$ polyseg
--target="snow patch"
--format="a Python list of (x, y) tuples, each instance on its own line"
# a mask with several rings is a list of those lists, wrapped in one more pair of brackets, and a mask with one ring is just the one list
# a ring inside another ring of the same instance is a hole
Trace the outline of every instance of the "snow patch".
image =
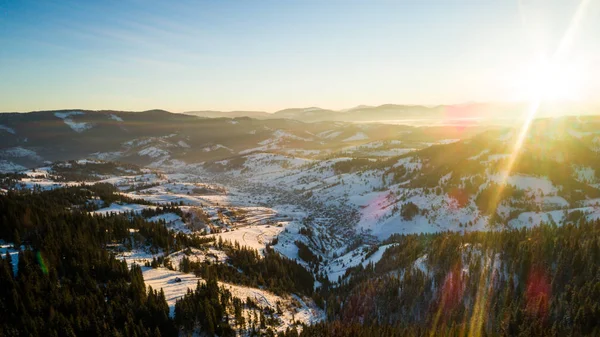
[(316, 135), (318, 136), (316, 137), (328, 139), (332, 139), (337, 137), (343, 132), (339, 131), (329, 130), (327, 131), (322, 132)]
[(89, 123), (81, 122), (77, 122), (73, 121), (70, 117), (72, 116), (79, 115), (84, 115), (84, 113), (80, 111), (73, 111), (69, 112), (57, 112), (53, 114), (58, 118), (62, 119), (66, 125), (67, 124), (74, 132), (80, 133), (92, 127)]
[(205, 147), (202, 150), (202, 151), (207, 152), (215, 151), (220, 149), (224, 149), (230, 152), (232, 152), (234, 151), (230, 148), (226, 146), (220, 144), (216, 144), (211, 146)]
[(137, 155), (143, 156), (147, 156), (152, 158), (156, 158), (169, 155), (169, 154), (170, 153), (165, 150), (152, 146), (139, 151)]
[(283, 227), (279, 227), (272, 225), (263, 225), (259, 226), (250, 226), (238, 228), (229, 231), (208, 235), (221, 237), (224, 240), (228, 240), (232, 242), (237, 242), (242, 246), (250, 247), (261, 252), (265, 247), (268, 244), (281, 233), (284, 229)]
[(27, 158), (35, 160), (40, 160), (42, 159), (35, 151), (23, 148), (24, 147), (12, 147), (14, 148), (9, 148), (1, 151), (1, 154), (8, 157), (21, 158)]
[(26, 169), (25, 167), (6, 160), (0, 160), (0, 173), (5, 173), (21, 171)]
[(584, 166), (573, 165), (574, 178), (578, 181), (580, 182), (587, 183), (594, 183), (596, 180), (595, 170), (594, 169), (590, 167)]
[(137, 204), (120, 204), (114, 203), (107, 207), (91, 212), (91, 213), (94, 214), (108, 215), (112, 213), (128, 213), (133, 211), (135, 213), (140, 213), (143, 209), (150, 208), (154, 208), (154, 206), (143, 205)]
[(343, 140), (345, 142), (357, 141), (369, 139), (369, 137), (365, 134), (363, 132), (359, 132), (354, 135)]
[[(557, 189), (548, 179), (522, 175), (519, 174), (510, 176), (506, 179), (506, 183), (513, 186), (518, 189), (524, 190), (539, 191), (543, 192), (545, 195), (552, 194), (556, 194)], [(500, 174), (489, 175), (490, 180), (495, 182), (499, 184), (503, 183), (504, 175)]]
[(91, 156), (101, 160), (110, 161), (115, 160), (121, 157), (124, 153), (117, 151), (115, 152), (98, 152), (91, 154)]
[(113, 114), (112, 114), (108, 117), (111, 119), (119, 122), (123, 122), (123, 119), (120, 117)]
[[(1, 258), (5, 258), (7, 253), (10, 255), (12, 263), (13, 274), (17, 276), (18, 270), (18, 263), (19, 259), (18, 250), (14, 250), (14, 244), (6, 243), (2, 241), (0, 241), (0, 256)], [(21, 246), (21, 250), (23, 250), (26, 248), (23, 246)]]
[(484, 150), (480, 153), (479, 154), (468, 158), (468, 160), (476, 160), (480, 158), (482, 156), (490, 152), (489, 149), (485, 149), (487, 150)]
[(9, 127), (2, 125), (0, 125), (0, 130), (3, 130), (14, 135), (15, 134), (16, 134), (15, 130)]

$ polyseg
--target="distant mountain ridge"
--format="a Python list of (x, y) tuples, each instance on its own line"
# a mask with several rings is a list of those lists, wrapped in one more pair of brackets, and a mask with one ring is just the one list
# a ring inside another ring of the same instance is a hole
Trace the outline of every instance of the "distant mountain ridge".
[[(512, 119), (521, 117), (528, 111), (529, 107), (527, 103), (466, 103), (461, 104), (429, 106), (421, 105), (409, 105), (387, 104), (376, 106), (360, 105), (352, 108), (339, 110), (324, 109), (319, 107), (295, 108), (289, 108), (270, 113), (262, 111), (231, 111), (227, 112), (213, 111), (199, 111), (183, 112), (187, 114), (202, 117), (214, 118), (225, 117), (229, 118), (242, 117), (248, 117), (262, 119), (285, 118), (308, 122), (331, 121), (356, 122), (373, 122), (421, 119), (457, 120), (462, 119)], [(573, 104), (546, 104), (539, 107), (538, 117), (544, 117), (570, 115), (587, 115), (599, 113), (594, 107), (583, 107)]]
[(362, 125), (340, 122), (302, 122), (283, 116), (292, 116), (299, 111), (277, 114), (280, 118), (259, 119), (246, 117), (232, 118), (206, 118), (161, 110), (134, 112), (107, 110), (100, 111), (82, 110), (56, 110), (25, 113), (0, 113), (0, 171), (13, 171), (19, 167), (35, 167), (45, 162), (86, 158), (123, 161), (132, 163), (161, 165), (165, 160), (190, 163), (219, 160), (256, 151), (306, 151), (313, 154), (322, 151), (333, 151), (354, 145), (370, 142), (397, 139), (419, 142), (430, 142), (442, 139), (458, 138), (456, 134), (424, 135), (424, 131), (410, 126), (379, 124)]
[(201, 111), (192, 111), (184, 112), (184, 114), (193, 115), (198, 117), (215, 118), (224, 118), (222, 117), (229, 118), (245, 117), (256, 118), (268, 118), (272, 117), (272, 114), (266, 112), (260, 111), (226, 111), (228, 112), (209, 110), (205, 110)]

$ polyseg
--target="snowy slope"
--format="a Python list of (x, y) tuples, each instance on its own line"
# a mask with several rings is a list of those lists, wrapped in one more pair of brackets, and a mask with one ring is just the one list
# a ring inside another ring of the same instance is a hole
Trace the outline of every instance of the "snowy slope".
[(92, 127), (92, 125), (88, 123), (79, 122), (75, 122), (70, 116), (84, 115), (84, 113), (80, 111), (72, 111), (70, 112), (57, 112), (53, 114), (58, 118), (62, 119), (65, 124), (69, 126), (72, 130), (78, 133), (80, 133)]

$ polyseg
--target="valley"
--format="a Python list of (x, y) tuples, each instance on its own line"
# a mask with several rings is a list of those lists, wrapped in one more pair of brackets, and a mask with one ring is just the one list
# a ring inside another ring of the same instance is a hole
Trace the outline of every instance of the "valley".
[[(84, 209), (91, 217), (123, 217), (164, 227), (169, 236), (196, 242), (188, 246), (159, 244), (134, 225), (130, 225), (128, 235), (105, 246), (107, 250), (130, 267), (137, 264), (146, 285), (164, 291), (170, 317), (176, 317), (176, 303), (209, 278), (211, 267), (220, 275), (217, 285), (245, 304), (235, 320), (238, 333), (250, 334), (249, 322), (258, 314), (270, 317), (260, 332), (282, 333), (339, 318), (338, 307), (325, 305), (337, 291), (358, 291), (348, 286), (361, 282), (364, 274), (391, 264), (390, 256), (414, 236), (467, 235), (488, 232), (501, 233), (600, 220), (600, 186), (596, 171), (599, 161), (600, 118), (566, 118), (536, 120), (518, 153), (511, 153), (515, 129), (495, 126), (477, 128), (388, 126), (379, 124), (355, 125), (339, 123), (316, 125), (284, 120), (278, 122), (281, 130), (263, 126), (262, 136), (251, 141), (197, 143), (200, 138), (184, 130), (161, 136), (136, 136), (118, 145), (88, 150), (89, 154), (72, 153), (69, 160), (62, 160), (66, 147), (53, 150), (64, 153), (56, 157), (47, 147), (25, 144), (1, 149), (3, 164), (2, 195), (22, 191), (47, 191), (104, 186), (115, 191), (99, 194), (71, 208)], [(298, 286), (276, 286), (262, 274), (248, 277), (235, 257), (242, 254), (258, 254), (255, 263), (275, 254), (307, 271), (313, 280), (301, 294)], [(416, 271), (434, 283), (442, 266), (431, 260), (432, 248), (420, 248), (402, 258), (402, 266), (392, 270), (401, 278)], [(496, 271), (504, 261), (504, 257), (477, 249), (478, 259), (471, 252), (461, 257), (463, 266), (474, 264), (480, 258)], [(99, 126), (71, 128), (81, 114), (57, 115), (69, 128), (69, 137), (77, 138)], [(237, 127), (244, 123), (253, 125), (248, 133), (254, 136), (258, 121), (225, 119), (208, 122)], [(504, 171), (512, 155), (519, 156), (510, 172)], [(126, 119), (111, 113), (110, 120), (120, 123)]]

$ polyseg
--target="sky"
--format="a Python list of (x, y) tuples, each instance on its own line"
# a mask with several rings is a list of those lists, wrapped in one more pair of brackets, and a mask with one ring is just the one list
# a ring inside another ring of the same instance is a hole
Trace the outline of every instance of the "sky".
[(332, 109), (342, 109), (359, 105), (402, 104), (423, 104), (430, 105), (475, 102), (524, 101), (534, 94), (580, 102), (596, 102), (600, 86), (600, 0), (417, 0), (413, 1), (321, 0), (160, 1), (146, 0), (58, 1), (0, 0), (0, 112), (75, 108), (129, 110), (163, 109), (176, 112), (196, 110), (258, 110), (272, 112), (283, 108), (316, 106)]

